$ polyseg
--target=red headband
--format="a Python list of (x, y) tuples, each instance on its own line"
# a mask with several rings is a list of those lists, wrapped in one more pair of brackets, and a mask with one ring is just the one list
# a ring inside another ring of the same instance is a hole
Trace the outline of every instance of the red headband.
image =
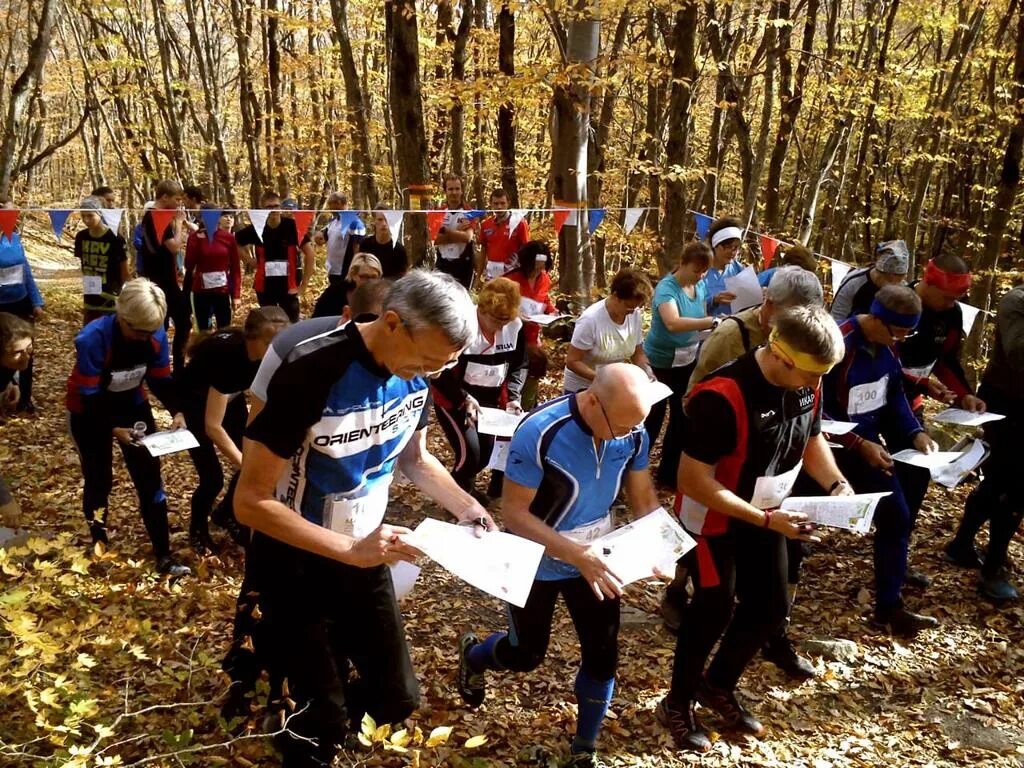
[(950, 294), (961, 295), (969, 289), (971, 281), (971, 276), (970, 272), (961, 274), (948, 272), (935, 265), (934, 260), (929, 260), (925, 269), (924, 278), (926, 283)]

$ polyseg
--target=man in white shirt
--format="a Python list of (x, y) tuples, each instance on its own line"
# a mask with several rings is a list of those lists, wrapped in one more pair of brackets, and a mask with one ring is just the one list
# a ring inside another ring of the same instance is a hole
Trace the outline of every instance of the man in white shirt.
[(315, 235), (315, 240), (318, 245), (326, 242), (327, 250), (326, 267), (329, 283), (333, 285), (344, 280), (349, 268), (354, 250), (354, 246), (366, 233), (365, 224), (357, 217), (344, 217), (341, 212), (349, 209), (345, 193), (335, 191), (330, 194), (327, 201), (327, 208), (334, 212), (331, 219), (326, 226)]
[(474, 243), (475, 234), (472, 221), (466, 216), (462, 179), (454, 174), (449, 174), (444, 181), (446, 200), (446, 216), (435, 240), (438, 252), (436, 266), (439, 271), (452, 275), (458, 282), (468, 289), (471, 285), (475, 270)]

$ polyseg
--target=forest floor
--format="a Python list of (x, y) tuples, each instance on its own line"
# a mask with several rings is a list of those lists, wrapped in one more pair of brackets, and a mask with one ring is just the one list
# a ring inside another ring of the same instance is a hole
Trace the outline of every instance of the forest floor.
[[(187, 509), (196, 475), (186, 455), (174, 455), (162, 463), (170, 502), (173, 547), (193, 568), (194, 576), (171, 582), (155, 575), (133, 492), (119, 457), (115, 459), (111, 550), (100, 557), (88, 551), (80, 507), (81, 481), (78, 460), (65, 426), (64, 387), (72, 362), (72, 341), (80, 326), (78, 280), (66, 251), (29, 240), (29, 250), (49, 306), (36, 340), (37, 417), (10, 419), (0, 427), (0, 465), (21, 503), (31, 539), (0, 554), (0, 766), (276, 765), (278, 761), (255, 717), (248, 731), (233, 734), (217, 716), (227, 681), (218, 664), (228, 644), (242, 569), (241, 552), (228, 543), (219, 557), (196, 558), (187, 545)], [(812, 656), (818, 677), (796, 685), (758, 656), (741, 681), (741, 695), (769, 729), (761, 740), (715, 732), (713, 751), (702, 757), (677, 752), (655, 719), (654, 708), (667, 689), (675, 643), (657, 616), (661, 586), (639, 583), (625, 591), (617, 690), (599, 746), (612, 766), (877, 766), (1024, 766), (1024, 606), (997, 608), (977, 596), (974, 574), (952, 568), (941, 557), (969, 487), (950, 492), (933, 486), (920, 517), (911, 561), (935, 578), (925, 595), (910, 595), (910, 604), (940, 618), (942, 626), (911, 641), (895, 640), (870, 628), (871, 539), (833, 532), (806, 562), (791, 633), (798, 641), (815, 638), (850, 640), (844, 661)], [(423, 701), (414, 723), (425, 735), (438, 728), (430, 747), (419, 737), (400, 752), (377, 741), (372, 748), (355, 746), (341, 755), (338, 765), (553, 766), (565, 753), (576, 723), (572, 683), (580, 659), (577, 641), (566, 611), (558, 608), (546, 662), (531, 675), (492, 675), (486, 704), (473, 712), (462, 705), (455, 686), (457, 636), (469, 629), (482, 633), (505, 627), (503, 605), (427, 562), (414, 592), (402, 605)], [(396, 489), (389, 521), (414, 525), (425, 515), (444, 518), (444, 513), (406, 484)], [(556, 394), (564, 345), (552, 348), (553, 367), (544, 393)], [(1018, 537), (1011, 552), (1017, 584), (1024, 582), (1024, 550)], [(434, 425), (430, 445), (446, 460), (451, 455)], [(478, 734), (488, 738), (481, 747), (465, 741)]]

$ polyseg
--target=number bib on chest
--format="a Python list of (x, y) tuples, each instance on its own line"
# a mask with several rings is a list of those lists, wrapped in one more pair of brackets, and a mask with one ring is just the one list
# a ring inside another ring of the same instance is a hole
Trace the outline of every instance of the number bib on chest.
[(375, 530), (383, 521), (387, 507), (390, 479), (373, 484), (370, 490), (361, 495), (350, 497), (339, 495), (325, 499), (324, 527), (337, 532), (359, 539), (363, 538)]
[(506, 264), (503, 262), (487, 261), (486, 266), (486, 276), (488, 280), (502, 276), (506, 270)]
[(610, 513), (597, 521), (565, 531), (558, 531), (564, 536), (578, 543), (584, 544), (588, 544), (613, 530), (614, 526), (613, 519)]
[(688, 346), (675, 348), (672, 367), (681, 367), (689, 365), (696, 360), (698, 349), (698, 344)]
[(770, 509), (777, 508), (791, 493), (802, 466), (802, 459), (795, 467), (787, 472), (774, 476), (762, 476), (757, 478), (752, 498), (750, 504), (760, 509)]
[(490, 365), (474, 362), (468, 362), (464, 378), (465, 383), (476, 386), (485, 387), (499, 387), (505, 380), (508, 366), (505, 364)]
[(145, 375), (147, 369), (145, 365), (140, 365), (129, 369), (115, 370), (111, 372), (111, 378), (107, 389), (112, 392), (124, 392), (133, 390), (140, 386)]
[(888, 374), (876, 381), (850, 387), (848, 401), (848, 412), (850, 416), (873, 412), (884, 406), (887, 400), (887, 388), (889, 378)]
[[(217, 271), (215, 272), (204, 272), (202, 275), (202, 284), (205, 289), (215, 289), (227, 286), (227, 275), (225, 271)], [(268, 262), (268, 270), (267, 274), (269, 275), (269, 265), (281, 262)]]
[(520, 298), (520, 311), (527, 316), (543, 314), (546, 306), (542, 303), (528, 298)]
[(265, 264), (265, 275), (268, 277), (288, 277), (288, 261), (267, 261)]
[(83, 289), (83, 295), (90, 296), (102, 294), (102, 277), (95, 275), (82, 275)]
[(8, 267), (0, 268), (0, 286), (13, 285), (18, 285), (24, 283), (24, 265), (18, 264)]

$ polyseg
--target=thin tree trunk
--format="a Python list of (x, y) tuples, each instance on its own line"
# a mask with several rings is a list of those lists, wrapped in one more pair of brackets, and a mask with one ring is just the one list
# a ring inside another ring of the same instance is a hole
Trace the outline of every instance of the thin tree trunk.
[[(512, 207), (520, 206), (516, 164), (515, 108), (513, 100), (509, 98), (499, 106), (497, 126), (497, 137), (501, 168), (500, 176), (502, 186), (507, 193)], [(499, 45), (498, 50), (499, 69), (507, 83), (515, 76), (514, 60), (515, 46), (515, 17), (510, 3), (505, 1), (498, 16)], [(505, 93), (510, 92), (506, 86)]]

